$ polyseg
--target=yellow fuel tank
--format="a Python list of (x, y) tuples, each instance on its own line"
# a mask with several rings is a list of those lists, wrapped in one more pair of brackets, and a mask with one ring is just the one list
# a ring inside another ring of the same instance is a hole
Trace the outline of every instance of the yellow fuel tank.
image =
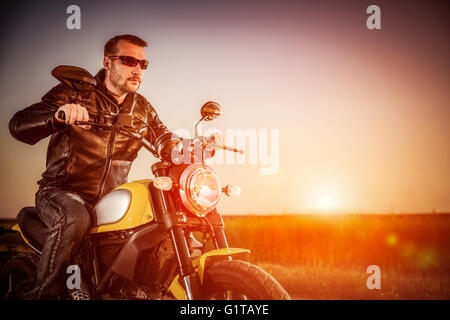
[(139, 180), (121, 185), (106, 195), (97, 203), (92, 212), (93, 226), (89, 232), (90, 234), (129, 229), (148, 223), (154, 220), (150, 198), (149, 185), (153, 180)]

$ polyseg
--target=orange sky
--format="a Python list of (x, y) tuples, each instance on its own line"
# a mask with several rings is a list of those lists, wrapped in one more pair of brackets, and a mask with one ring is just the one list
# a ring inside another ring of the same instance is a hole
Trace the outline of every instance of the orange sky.
[[(340, 212), (450, 212), (450, 145), (448, 9), (425, 2), (379, 2), (382, 12), (382, 30), (368, 30), (365, 25), (367, 1), (335, 1), (293, 2), (283, 1), (215, 3), (197, 0), (189, 5), (177, 1), (159, 5), (149, 2), (106, 3), (81, 1), (82, 29), (70, 32), (65, 26), (65, 4), (58, 2), (41, 5), (31, 4), (12, 7), (8, 18), (3, 20), (2, 39), (9, 45), (3, 47), (0, 62), (2, 73), (0, 88), (2, 99), (0, 140), (2, 167), (0, 218), (14, 217), (22, 206), (33, 204), (37, 180), (44, 169), (47, 140), (29, 146), (14, 140), (7, 130), (8, 121), (15, 112), (35, 102), (56, 83), (49, 71), (58, 64), (79, 65), (95, 74), (101, 65), (103, 44), (112, 36), (121, 33), (135, 33), (148, 41), (151, 65), (140, 91), (155, 107), (164, 123), (171, 129), (184, 128), (193, 131), (193, 124), (199, 117), (199, 107), (208, 100), (218, 101), (223, 107), (223, 116), (206, 126), (221, 129), (279, 129), (279, 171), (273, 175), (261, 175), (262, 164), (213, 165), (224, 183), (237, 183), (243, 190), (240, 199), (223, 198), (218, 207), (225, 213)], [(155, 159), (142, 150), (132, 169), (129, 180), (151, 177), (150, 166)]]

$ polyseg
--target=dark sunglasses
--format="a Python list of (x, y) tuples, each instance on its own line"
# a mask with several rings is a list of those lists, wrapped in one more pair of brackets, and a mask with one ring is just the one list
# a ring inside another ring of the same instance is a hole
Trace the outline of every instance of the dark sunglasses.
[(134, 67), (139, 63), (142, 70), (148, 69), (147, 68), (150, 62), (147, 60), (139, 60), (134, 58), (130, 56), (108, 56), (108, 58), (113, 59), (120, 59), (120, 60), (122, 63), (123, 64), (130, 67)]

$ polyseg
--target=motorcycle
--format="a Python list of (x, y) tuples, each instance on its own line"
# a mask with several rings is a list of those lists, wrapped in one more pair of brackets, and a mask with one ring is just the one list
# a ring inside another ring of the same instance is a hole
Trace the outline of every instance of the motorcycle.
[[(131, 115), (119, 117), (115, 123), (104, 124), (93, 121), (78, 122), (79, 125), (97, 126), (129, 136), (139, 141), (143, 146), (160, 160), (150, 167), (155, 178), (130, 182), (120, 185), (100, 199), (92, 211), (92, 226), (79, 251), (70, 264), (78, 267), (81, 274), (83, 289), (76, 294), (67, 292), (64, 299), (180, 299), (271, 300), (290, 299), (289, 295), (271, 275), (259, 267), (244, 260), (251, 252), (246, 249), (228, 247), (222, 215), (216, 210), (220, 195), (237, 196), (241, 189), (233, 184), (222, 187), (216, 173), (205, 163), (206, 159), (212, 157), (218, 148), (238, 153), (243, 151), (223, 145), (223, 138), (216, 134), (209, 137), (198, 136), (198, 125), (204, 121), (211, 121), (222, 114), (219, 104), (209, 101), (202, 106), (200, 120), (196, 123), (194, 138), (185, 140), (166, 133), (158, 138), (154, 148), (133, 128)], [(48, 233), (46, 225), (40, 220), (34, 207), (24, 207), (17, 216), (18, 224), (12, 228), (19, 232), (25, 242), (34, 252), (19, 253), (6, 262), (0, 272), (0, 299), (21, 299), (21, 293), (33, 288), (39, 256)], [(60, 81), (79, 90), (94, 90), (95, 79), (89, 72), (77, 67), (59, 66), (51, 73)]]

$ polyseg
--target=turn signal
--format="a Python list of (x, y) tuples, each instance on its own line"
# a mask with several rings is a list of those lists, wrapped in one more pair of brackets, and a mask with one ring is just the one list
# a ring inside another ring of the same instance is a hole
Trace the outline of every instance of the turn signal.
[(156, 188), (163, 191), (168, 191), (172, 189), (172, 179), (169, 177), (157, 177), (153, 182), (153, 183), (155, 187)]
[(241, 188), (237, 185), (227, 185), (223, 190), (223, 191), (227, 196), (234, 197), (239, 196), (241, 193)]

